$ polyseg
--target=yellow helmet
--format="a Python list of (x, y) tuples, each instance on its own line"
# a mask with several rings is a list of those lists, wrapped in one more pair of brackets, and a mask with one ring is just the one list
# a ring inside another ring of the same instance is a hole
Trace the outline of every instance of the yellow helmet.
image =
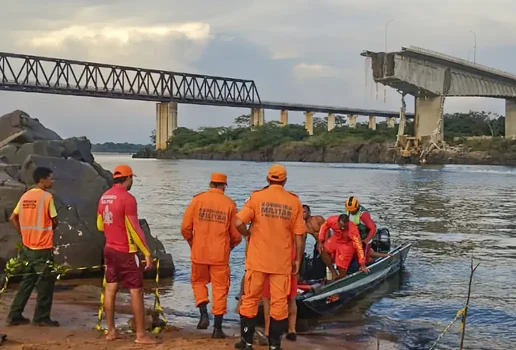
[(351, 197), (348, 197), (345, 203), (345, 208), (350, 212), (352, 212), (357, 210), (360, 208), (360, 204), (357, 198), (353, 196), (349, 196)]

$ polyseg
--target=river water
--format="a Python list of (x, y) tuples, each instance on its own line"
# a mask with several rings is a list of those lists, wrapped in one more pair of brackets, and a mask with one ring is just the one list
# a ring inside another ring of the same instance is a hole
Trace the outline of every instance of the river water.
[[(465, 343), (465, 349), (516, 349), (516, 168), (485, 166), (451, 166), (422, 168), (413, 166), (299, 163), (287, 163), (288, 178), (287, 189), (298, 194), (303, 203), (311, 206), (313, 215), (328, 216), (342, 211), (345, 198), (353, 193), (368, 208), (378, 225), (389, 227), (394, 245), (409, 242), (413, 244), (403, 272), (400, 277), (384, 283), (375, 291), (344, 310), (339, 315), (321, 320), (306, 330), (308, 334), (322, 333), (342, 337), (348, 327), (358, 327), (362, 338), (380, 336), (396, 343), (398, 349), (428, 349), (446, 326), (463, 306), (467, 295), (471, 257), (480, 265), (474, 276)], [(196, 323), (198, 315), (189, 282), (190, 276), (189, 248), (179, 232), (183, 212), (193, 195), (207, 189), (211, 171), (219, 171), (227, 173), (229, 185), (226, 192), (240, 207), (252, 191), (265, 185), (265, 176), (270, 163), (217, 161), (133, 159), (126, 155), (95, 154), (96, 160), (104, 167), (111, 170), (119, 163), (129, 163), (137, 175), (132, 192), (138, 200), (140, 217), (147, 219), (153, 234), (158, 237), (173, 256), (176, 267), (176, 275), (162, 292), (162, 303), (171, 321)], [(231, 258), (231, 286), (227, 319), (237, 320), (238, 316), (233, 311), (244, 264), (244, 243), (233, 251)], [(439, 343), (438, 349), (457, 349), (461, 337), (458, 321)]]

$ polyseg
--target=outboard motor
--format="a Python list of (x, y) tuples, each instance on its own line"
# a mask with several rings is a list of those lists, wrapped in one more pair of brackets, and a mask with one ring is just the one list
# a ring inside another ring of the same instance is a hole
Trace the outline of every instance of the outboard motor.
[(373, 249), (378, 252), (387, 253), (389, 252), (391, 248), (390, 233), (388, 229), (386, 228), (381, 228), (379, 229), (378, 229), (376, 234), (373, 239), (372, 244)]

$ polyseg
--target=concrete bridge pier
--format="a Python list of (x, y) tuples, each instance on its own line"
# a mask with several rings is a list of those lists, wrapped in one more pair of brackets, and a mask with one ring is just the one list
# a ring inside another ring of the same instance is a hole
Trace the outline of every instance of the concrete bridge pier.
[(443, 124), (442, 105), (444, 102), (444, 96), (436, 96), (426, 97), (420, 96), (415, 98), (415, 116), (414, 133), (415, 138), (419, 140), (426, 136), (430, 136), (436, 142), (443, 141)]
[(177, 129), (177, 102), (163, 102), (156, 104), (156, 150), (165, 150), (167, 147), (167, 142), (173, 135), (173, 131)]
[(255, 126), (264, 125), (264, 109), (262, 108), (252, 108), (251, 113), (251, 122), (252, 126)]
[(335, 114), (333, 113), (329, 113), (328, 116), (328, 121), (327, 123), (328, 127), (328, 131), (330, 131), (334, 129), (336, 125), (335, 122)]
[(309, 135), (313, 135), (313, 117), (314, 113), (312, 112), (305, 112), (305, 127), (309, 134)]
[(369, 124), (368, 126), (370, 130), (376, 130), (376, 125), (377, 127), (376, 121), (376, 117), (374, 116), (369, 116)]
[(281, 125), (284, 126), (288, 125), (288, 110), (283, 109), (282, 111), (281, 109), (280, 119)]
[(516, 99), (506, 99), (505, 102), (506, 102), (505, 125), (505, 138), (512, 139), (516, 138)]
[(356, 129), (357, 123), (357, 115), (350, 115), (348, 116), (349, 128)]

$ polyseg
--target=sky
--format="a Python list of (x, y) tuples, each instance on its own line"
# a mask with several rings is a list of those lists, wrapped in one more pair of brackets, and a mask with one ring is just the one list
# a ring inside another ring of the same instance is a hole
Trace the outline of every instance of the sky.
[[(386, 24), (390, 19), (387, 32), (387, 49), (392, 51), (413, 45), (472, 60), (475, 34), (477, 43), (476, 62), (515, 74), (516, 33), (516, 1), (512, 0), (411, 0), (313, 0), (211, 0), (66, 0), (2, 0), (0, 15), (0, 51), (46, 56), (231, 77), (254, 80), (262, 100), (316, 104), (399, 111), (401, 95), (389, 88), (384, 102), (384, 86), (373, 84), (371, 71), (360, 53), (364, 50), (383, 51), (385, 44)], [(0, 115), (21, 109), (64, 137), (87, 136), (93, 142), (124, 142), (147, 143), (156, 122), (155, 103), (0, 91)], [(178, 125), (190, 128), (230, 125), (236, 116), (250, 113), (247, 109), (186, 105), (178, 106)], [(505, 104), (503, 100), (475, 98), (451, 98), (446, 101), (445, 112), (481, 110), (504, 114)], [(281, 112), (265, 110), (265, 121), (279, 120)], [(304, 118), (302, 113), (289, 112), (289, 122), (302, 123)], [(413, 99), (407, 99), (408, 110), (413, 112)]]

